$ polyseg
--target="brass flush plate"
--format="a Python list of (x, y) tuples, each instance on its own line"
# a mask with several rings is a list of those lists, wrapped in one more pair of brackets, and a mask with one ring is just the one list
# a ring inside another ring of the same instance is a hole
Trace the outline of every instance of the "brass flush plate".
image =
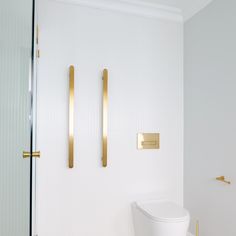
[(138, 133), (137, 137), (138, 141), (137, 143), (138, 147), (136, 148), (141, 149), (160, 149), (160, 134), (158, 133)]

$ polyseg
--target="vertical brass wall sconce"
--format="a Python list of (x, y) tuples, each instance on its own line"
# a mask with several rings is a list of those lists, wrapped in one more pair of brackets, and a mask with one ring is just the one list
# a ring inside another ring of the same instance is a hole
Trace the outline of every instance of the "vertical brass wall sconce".
[(69, 168), (73, 168), (74, 166), (74, 67), (72, 64), (69, 68)]
[(107, 130), (108, 112), (108, 71), (109, 70), (105, 69), (103, 71), (103, 102), (102, 109), (103, 107), (102, 118), (102, 165), (103, 167), (107, 167)]

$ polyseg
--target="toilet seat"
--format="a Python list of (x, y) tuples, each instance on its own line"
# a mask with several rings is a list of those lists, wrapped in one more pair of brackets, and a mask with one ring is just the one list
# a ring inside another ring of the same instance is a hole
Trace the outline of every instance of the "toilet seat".
[(139, 202), (136, 202), (136, 205), (139, 210), (143, 212), (146, 216), (155, 221), (161, 222), (174, 223), (188, 221), (190, 217), (189, 213), (187, 210), (180, 206), (175, 203), (166, 201), (154, 201), (150, 202), (143, 203)]

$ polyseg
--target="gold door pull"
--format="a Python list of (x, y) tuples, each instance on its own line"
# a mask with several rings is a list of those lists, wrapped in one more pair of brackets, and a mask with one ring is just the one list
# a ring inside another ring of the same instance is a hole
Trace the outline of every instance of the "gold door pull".
[(107, 132), (107, 128), (108, 104), (108, 71), (109, 70), (105, 69), (103, 71), (103, 102), (102, 122), (102, 165), (103, 167), (107, 167)]
[(69, 155), (69, 168), (73, 168), (74, 166), (74, 67), (72, 64), (69, 68), (69, 151), (68, 149)]
[[(31, 157), (31, 153), (29, 152), (23, 151), (23, 158), (30, 158)], [(35, 151), (37, 152), (32, 152), (32, 157), (39, 158), (40, 158), (40, 151)]]
[(220, 176), (215, 179), (217, 180), (228, 184), (232, 184), (231, 183), (230, 181), (226, 181), (225, 178), (225, 176)]

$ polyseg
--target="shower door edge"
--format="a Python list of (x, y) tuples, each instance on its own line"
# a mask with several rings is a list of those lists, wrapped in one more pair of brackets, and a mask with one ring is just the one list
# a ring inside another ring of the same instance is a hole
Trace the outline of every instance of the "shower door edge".
[(37, 70), (36, 45), (36, 36), (37, 14), (37, 0), (32, 0), (32, 35), (31, 58), (31, 79), (30, 77), (31, 83), (31, 109), (30, 114), (31, 118), (30, 121), (31, 137), (30, 153), (31, 151), (30, 164), (30, 208), (29, 231), (29, 236), (35, 236), (37, 235), (36, 218), (37, 220), (36, 213), (36, 164), (37, 158), (32, 158), (32, 153), (36, 150), (37, 146), (36, 134), (37, 126)]

